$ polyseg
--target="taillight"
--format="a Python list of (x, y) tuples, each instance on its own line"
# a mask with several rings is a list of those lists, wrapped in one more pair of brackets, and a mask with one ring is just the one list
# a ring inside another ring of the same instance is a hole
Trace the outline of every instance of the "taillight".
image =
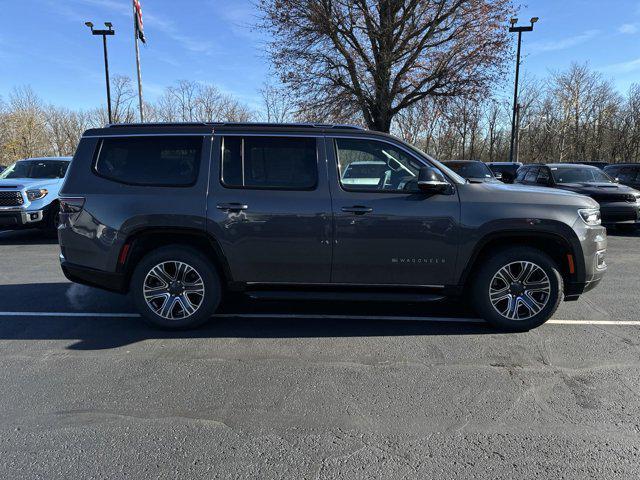
[(72, 215), (78, 213), (82, 210), (85, 201), (84, 197), (59, 197), (60, 213), (64, 214), (68, 214)]

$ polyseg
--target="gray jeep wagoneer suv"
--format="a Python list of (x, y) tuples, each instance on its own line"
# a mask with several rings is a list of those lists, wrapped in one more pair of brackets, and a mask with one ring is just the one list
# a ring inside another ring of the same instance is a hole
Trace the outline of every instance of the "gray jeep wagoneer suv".
[[(389, 135), (339, 125), (202, 124), (114, 125), (84, 133), (61, 192), (61, 209), (59, 233), (62, 270), (73, 281), (131, 295), (145, 320), (163, 328), (188, 328), (207, 322), (227, 292), (240, 291), (267, 298), (356, 299), (371, 301), (426, 301), (451, 296), (468, 297), (480, 316), (498, 327), (522, 331), (538, 326), (552, 316), (562, 299), (573, 300), (599, 283), (605, 271), (606, 230), (600, 225), (599, 205), (588, 197), (559, 190), (490, 183), (471, 183), (417, 149)], [(373, 168), (348, 168), (352, 164), (377, 166)], [(360, 170), (365, 178), (354, 178)]]

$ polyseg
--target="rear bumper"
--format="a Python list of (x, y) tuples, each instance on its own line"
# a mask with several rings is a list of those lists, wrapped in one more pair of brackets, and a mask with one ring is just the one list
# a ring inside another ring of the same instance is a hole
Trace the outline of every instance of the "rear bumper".
[(106, 272), (76, 265), (70, 263), (65, 260), (64, 256), (60, 255), (60, 262), (62, 270), (66, 278), (73, 282), (99, 288), (118, 293), (127, 293), (127, 284), (125, 275), (121, 273)]

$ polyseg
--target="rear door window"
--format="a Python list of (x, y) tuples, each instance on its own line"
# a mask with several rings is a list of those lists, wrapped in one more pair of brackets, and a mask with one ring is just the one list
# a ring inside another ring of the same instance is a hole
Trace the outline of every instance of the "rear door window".
[(105, 138), (101, 141), (95, 165), (95, 170), (98, 175), (117, 182), (134, 185), (155, 186), (174, 186), (183, 187), (195, 184), (198, 174), (201, 157), (203, 136), (141, 136), (133, 137)]
[(318, 177), (316, 138), (312, 137), (279, 137), (257, 136), (223, 136), (222, 141), (222, 158), (221, 181), (224, 186), (239, 188), (256, 188), (294, 190), (310, 190), (316, 188)]

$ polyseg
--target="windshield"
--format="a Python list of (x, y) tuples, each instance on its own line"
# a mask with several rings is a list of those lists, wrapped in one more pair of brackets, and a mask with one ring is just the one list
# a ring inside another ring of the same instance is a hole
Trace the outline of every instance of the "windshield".
[(60, 160), (22, 160), (14, 163), (0, 174), (0, 179), (18, 179), (22, 178), (37, 179), (52, 179), (61, 178), (65, 175), (69, 162)]
[(612, 179), (607, 174), (595, 167), (551, 167), (551, 172), (556, 183), (614, 183)]
[(461, 176), (467, 178), (485, 178), (489, 179), (494, 177), (491, 171), (483, 162), (457, 162), (446, 162), (446, 165)]

